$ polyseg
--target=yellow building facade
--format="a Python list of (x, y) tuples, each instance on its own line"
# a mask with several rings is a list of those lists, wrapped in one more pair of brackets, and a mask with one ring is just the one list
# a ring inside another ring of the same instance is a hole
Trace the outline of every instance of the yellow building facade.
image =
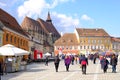
[(80, 47), (80, 51), (82, 49), (83, 50), (96, 51), (103, 50), (101, 51), (111, 50), (112, 48), (112, 44), (110, 40), (111, 40), (110, 37), (82, 37), (81, 39), (81, 36), (79, 40), (80, 42), (79, 41)]

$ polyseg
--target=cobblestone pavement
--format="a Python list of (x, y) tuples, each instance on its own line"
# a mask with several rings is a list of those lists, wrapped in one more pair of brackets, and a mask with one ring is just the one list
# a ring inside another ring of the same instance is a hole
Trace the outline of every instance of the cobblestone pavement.
[(68, 72), (66, 72), (65, 67), (63, 59), (60, 63), (59, 70), (58, 72), (55, 72), (54, 63), (52, 62), (50, 62), (48, 66), (46, 66), (42, 63), (35, 63), (29, 64), (26, 71), (22, 71), (13, 73), (8, 73), (7, 75), (3, 75), (2, 78), (2, 80), (120, 80), (120, 62), (118, 63), (117, 68), (117, 73), (112, 73), (111, 71), (111, 67), (110, 64), (107, 72), (108, 73), (103, 73), (101, 69), (101, 67), (98, 60), (97, 59), (97, 63), (95, 64), (92, 63), (94, 62), (89, 61), (89, 64), (87, 68), (87, 74), (85, 75), (82, 74), (80, 66), (78, 64), (70, 65), (70, 71)]

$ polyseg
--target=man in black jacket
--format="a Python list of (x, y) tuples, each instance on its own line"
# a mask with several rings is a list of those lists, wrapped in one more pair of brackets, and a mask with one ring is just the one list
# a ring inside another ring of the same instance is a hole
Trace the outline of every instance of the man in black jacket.
[(54, 61), (56, 72), (58, 72), (59, 62), (60, 62), (59, 55), (57, 55), (56, 57), (55, 55), (55, 60)]
[(112, 65), (112, 72), (115, 73), (116, 73), (116, 66), (118, 61), (116, 56), (114, 55), (116, 54), (113, 54), (110, 61), (110, 65)]
[(0, 80), (1, 80), (1, 77), (3, 73), (2, 68), (2, 62), (0, 62)]

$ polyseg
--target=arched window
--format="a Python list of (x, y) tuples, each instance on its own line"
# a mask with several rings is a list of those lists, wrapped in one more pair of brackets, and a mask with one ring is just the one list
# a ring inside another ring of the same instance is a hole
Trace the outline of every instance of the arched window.
[(13, 36), (11, 34), (10, 41), (12, 44), (12, 40)]
[(18, 43), (18, 48), (19, 46), (19, 37), (17, 41)]
[(28, 44), (27, 40), (25, 44), (26, 44), (27, 47)]
[(8, 41), (9, 34), (6, 34), (6, 41)]
[(14, 42), (16, 45), (16, 37), (14, 37)]
[(21, 47), (22, 45), (22, 38), (20, 41)]

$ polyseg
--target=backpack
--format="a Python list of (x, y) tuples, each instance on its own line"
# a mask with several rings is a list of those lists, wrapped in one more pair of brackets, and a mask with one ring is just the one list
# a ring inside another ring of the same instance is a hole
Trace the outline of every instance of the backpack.
[(81, 63), (81, 65), (86, 65), (87, 64), (86, 60), (82, 60)]

